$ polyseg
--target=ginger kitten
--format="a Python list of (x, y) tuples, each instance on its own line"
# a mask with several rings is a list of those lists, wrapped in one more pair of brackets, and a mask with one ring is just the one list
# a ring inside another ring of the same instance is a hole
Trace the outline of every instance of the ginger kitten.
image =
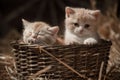
[(120, 71), (120, 25), (119, 21), (120, 23), (119, 19), (113, 19), (115, 18), (111, 19), (113, 18), (108, 18), (108, 20), (99, 27), (98, 31), (101, 38), (112, 42), (112, 45), (110, 51), (109, 59), (108, 63), (107, 72), (109, 72), (114, 66), (115, 69), (113, 70)]
[(82, 8), (76, 8), (66, 7), (65, 12), (66, 12), (65, 27), (65, 44), (67, 45), (75, 43), (82, 44), (94, 44), (98, 43), (98, 39), (99, 40), (96, 28), (97, 21), (99, 14), (100, 16), (100, 11), (98, 10), (90, 10)]
[(24, 19), (22, 19), (23, 24), (24, 28), (23, 35), (23, 39), (24, 43), (30, 44), (34, 44), (47, 45), (52, 45), (56, 43), (57, 38), (57, 34), (59, 30), (59, 27), (57, 26), (52, 27), (44, 22), (30, 22)]

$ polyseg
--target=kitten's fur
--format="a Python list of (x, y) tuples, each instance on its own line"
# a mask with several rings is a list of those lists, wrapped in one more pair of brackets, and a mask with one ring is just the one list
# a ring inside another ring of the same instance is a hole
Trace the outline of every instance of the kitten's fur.
[(108, 18), (109, 19), (105, 21), (107, 22), (105, 22), (99, 27), (98, 31), (101, 38), (112, 42), (112, 45), (110, 51), (109, 59), (108, 63), (107, 72), (109, 72), (114, 66), (115, 69), (114, 70), (120, 71), (120, 25), (119, 21), (120, 23), (119, 19), (114, 18), (116, 19), (112, 18), (114, 19)]
[(24, 19), (22, 19), (23, 24), (24, 28), (23, 35), (23, 41), (28, 44), (34, 44), (47, 45), (51, 45), (55, 43), (56, 43), (57, 36), (58, 30), (59, 32), (59, 27), (58, 26), (50, 27), (50, 25), (49, 25), (44, 22), (30, 22)]
[(98, 37), (96, 29), (96, 25), (98, 17), (100, 13), (100, 11), (98, 10), (90, 10), (82, 8), (76, 8), (66, 7), (65, 12), (66, 12), (65, 27), (66, 28), (65, 33), (65, 44), (67, 45), (75, 43), (82, 44), (94, 44), (98, 42)]

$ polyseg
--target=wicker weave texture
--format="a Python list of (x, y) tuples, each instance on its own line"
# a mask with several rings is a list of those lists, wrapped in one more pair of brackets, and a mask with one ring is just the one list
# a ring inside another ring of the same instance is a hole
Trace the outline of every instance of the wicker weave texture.
[[(104, 65), (102, 71), (102, 75), (105, 75), (106, 71), (107, 64), (109, 52), (110, 47), (111, 43), (107, 42), (102, 42), (101, 44), (91, 45), (90, 46), (84, 45), (65, 45), (53, 46), (41, 47), (36, 45), (32, 45), (20, 44), (15, 42), (12, 46), (13, 48), (14, 54), (15, 56), (18, 73), (18, 78), (22, 80), (23, 80), (34, 74), (39, 71), (43, 69), (47, 66), (51, 65), (53, 67), (47, 71), (39, 76), (40, 77), (47, 78), (53, 80), (87, 80), (87, 78), (92, 78), (90, 79), (96, 80), (98, 79), (101, 66), (101, 63), (104, 62)], [(43, 49), (48, 52), (50, 53), (58, 59), (74, 69), (77, 72), (82, 75), (86, 76), (86, 79), (79, 76), (71, 70), (69, 69), (65, 66), (56, 60), (45, 52), (40, 49)]]

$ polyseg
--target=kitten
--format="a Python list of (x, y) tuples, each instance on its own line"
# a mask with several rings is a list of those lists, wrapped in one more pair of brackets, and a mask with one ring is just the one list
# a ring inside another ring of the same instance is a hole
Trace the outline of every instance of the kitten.
[(23, 41), (28, 44), (33, 44), (48, 45), (54, 45), (52, 44), (56, 43), (57, 38), (57, 34), (59, 30), (59, 27), (57, 26), (52, 27), (44, 22), (30, 22), (24, 19), (22, 19), (23, 24), (24, 28), (23, 35)]
[(98, 43), (98, 39), (99, 40), (96, 28), (97, 21), (99, 14), (100, 16), (100, 11), (98, 10), (90, 10), (82, 8), (76, 8), (66, 7), (65, 12), (66, 12), (65, 27), (66, 28), (65, 33), (65, 44), (67, 45), (75, 43), (82, 44), (94, 44)]

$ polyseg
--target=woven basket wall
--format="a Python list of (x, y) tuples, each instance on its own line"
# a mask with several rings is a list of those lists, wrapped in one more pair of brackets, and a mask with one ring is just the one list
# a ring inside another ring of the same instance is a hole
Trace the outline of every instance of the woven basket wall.
[[(17, 68), (18, 74), (18, 78), (21, 80), (27, 80), (29, 76), (31, 76), (41, 70), (47, 67), (47, 66), (51, 66), (51, 68), (45, 72), (38, 76), (38, 78), (46, 78), (42, 80), (44, 80), (48, 79), (49, 80), (88, 80), (88, 78), (91, 78), (93, 80), (97, 80), (99, 76), (100, 70), (102, 68), (101, 72), (102, 74), (102, 79), (104, 74), (105, 76), (107, 64), (109, 52), (110, 47), (111, 43), (109, 42), (104, 41), (100, 43), (99, 44), (87, 46), (88, 45), (66, 45), (50, 46), (42, 47), (35, 45), (31, 45), (21, 44), (17, 42), (12, 43), (13, 51), (15, 56)], [(65, 67), (67, 66), (63, 64), (64, 63), (66, 64), (71, 68)], [(63, 63), (56, 60), (57, 59), (56, 58), (60, 60), (60, 61), (64, 62)], [(101, 67), (102, 63), (104, 63), (103, 66), (102, 65)], [(51, 55), (55, 56), (53, 57)], [(70, 69), (72, 68), (73, 70)]]

